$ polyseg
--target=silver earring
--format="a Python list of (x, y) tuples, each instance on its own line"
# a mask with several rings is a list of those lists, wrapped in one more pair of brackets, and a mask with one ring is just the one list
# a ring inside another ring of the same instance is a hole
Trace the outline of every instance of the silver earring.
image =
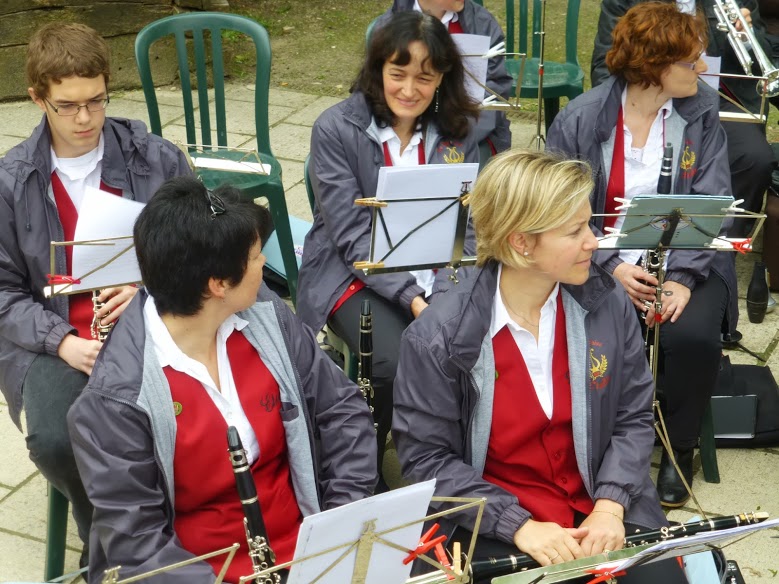
[(435, 107), (434, 109), (435, 113), (438, 113), (439, 109), (439, 88), (436, 88), (435, 99)]
[(529, 256), (529, 252), (528, 251), (524, 251), (523, 254), (525, 256)]

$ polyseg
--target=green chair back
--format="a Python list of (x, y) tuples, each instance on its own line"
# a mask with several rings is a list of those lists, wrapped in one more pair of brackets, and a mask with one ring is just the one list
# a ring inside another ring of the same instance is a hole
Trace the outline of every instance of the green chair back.
[[(212, 144), (212, 127), (215, 121), (217, 145), (227, 146), (227, 135), (222, 32), (237, 31), (251, 38), (255, 46), (256, 67), (255, 86), (255, 120), (258, 152), (272, 154), (269, 136), (268, 105), (271, 59), (271, 48), (266, 30), (254, 20), (234, 14), (201, 12), (172, 15), (151, 23), (139, 32), (135, 44), (135, 55), (150, 118), (151, 132), (162, 136), (162, 130), (150, 63), (150, 48), (157, 41), (170, 35), (174, 36), (180, 81), (183, 95), (187, 143)], [(211, 113), (208, 107), (200, 107), (198, 111), (201, 131), (200, 142), (196, 136), (190, 65), (188, 57), (187, 42), (189, 36), (192, 40), (194, 59), (194, 68), (199, 104), (208, 104), (208, 83), (207, 62), (211, 63), (214, 92), (215, 120), (211, 120)], [(210, 52), (207, 52), (207, 38), (210, 44)]]
[[(521, 59), (506, 57), (506, 68), (514, 79), (512, 94), (525, 98), (537, 97), (538, 91), (538, 63), (540, 55), (540, 35), (535, 34), (541, 30), (541, 8), (543, 0), (533, 0), (532, 23), (531, 28), (529, 13), (530, 0), (506, 0), (506, 53), (525, 53), (528, 57), (525, 63), (522, 79), (518, 81)], [(584, 73), (579, 64), (577, 52), (578, 28), (578, 19), (580, 7), (580, 0), (568, 0), (567, 5), (565, 29), (565, 63), (550, 61), (545, 54), (544, 65), (543, 90), (542, 94), (546, 115), (546, 124), (547, 130), (559, 108), (560, 96), (572, 99), (583, 92)], [(550, 20), (547, 15), (545, 30), (547, 37), (554, 32), (550, 30)]]

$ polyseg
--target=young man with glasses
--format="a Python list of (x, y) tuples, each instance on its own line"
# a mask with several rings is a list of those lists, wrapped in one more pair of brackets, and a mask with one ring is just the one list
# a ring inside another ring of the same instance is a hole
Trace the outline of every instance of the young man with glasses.
[[(28, 450), (31, 458), (47, 480), (70, 499), (80, 538), (87, 544), (92, 511), (77, 472), (65, 424), (65, 414), (85, 385), (102, 343), (92, 339), (89, 331), (93, 315), (91, 293), (45, 298), (43, 293), (50, 269), (50, 241), (72, 241), (85, 190), (89, 186), (145, 203), (166, 179), (190, 172), (184, 155), (174, 145), (148, 133), (142, 122), (107, 117), (110, 71), (108, 46), (95, 30), (80, 24), (51, 23), (36, 31), (28, 46), (26, 65), (30, 96), (45, 116), (29, 138), (9, 151), (0, 163), (0, 385), (14, 422), (21, 428), (21, 411), (25, 412)], [(99, 299), (105, 304), (99, 314), (104, 325), (117, 319), (136, 292), (135, 287), (104, 288)], [(71, 274), (72, 248), (58, 247), (54, 263), (56, 274)]]

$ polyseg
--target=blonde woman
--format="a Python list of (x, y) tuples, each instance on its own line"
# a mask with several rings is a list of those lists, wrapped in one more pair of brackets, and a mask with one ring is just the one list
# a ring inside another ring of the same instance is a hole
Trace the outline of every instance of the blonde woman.
[[(590, 260), (598, 244), (589, 226), (591, 214), (589, 199), (593, 186), (589, 165), (544, 153), (514, 150), (496, 156), (481, 174), (470, 200), (480, 269), (472, 284), (449, 292), (411, 324), (402, 338), (396, 383), (393, 434), (405, 477), (415, 481), (436, 478), (436, 496), (487, 497), (476, 557), (523, 551), (545, 566), (621, 548), (626, 529), (656, 528), (667, 524), (648, 472), (653, 445), (652, 382), (630, 298), (612, 277)], [(456, 540), (473, 528), (474, 513), (467, 511), (454, 515)], [(671, 564), (667, 582), (684, 576)]]

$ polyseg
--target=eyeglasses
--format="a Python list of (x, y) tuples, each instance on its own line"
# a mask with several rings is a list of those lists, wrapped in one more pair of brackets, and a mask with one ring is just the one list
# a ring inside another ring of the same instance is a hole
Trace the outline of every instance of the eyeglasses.
[(209, 190), (206, 190), (206, 196), (211, 212), (210, 218), (213, 220), (218, 216), (224, 214), (226, 211), (224, 203), (220, 197)]
[(695, 70), (695, 69), (702, 57), (704, 53), (700, 53), (693, 62), (676, 62), (673, 64), (683, 67), (687, 68), (691, 70)]
[(47, 104), (60, 116), (64, 116), (68, 117), (75, 116), (80, 112), (81, 108), (86, 108), (89, 112), (96, 113), (100, 111), (105, 110), (111, 99), (107, 96), (104, 98), (91, 100), (84, 104), (67, 104), (59, 106), (53, 105), (48, 99), (44, 98)]

